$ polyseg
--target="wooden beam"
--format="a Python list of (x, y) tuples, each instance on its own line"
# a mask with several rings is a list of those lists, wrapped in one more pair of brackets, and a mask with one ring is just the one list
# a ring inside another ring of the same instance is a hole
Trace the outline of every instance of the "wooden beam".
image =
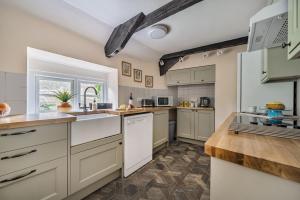
[(128, 41), (132, 37), (133, 33), (141, 30), (166, 18), (179, 12), (199, 2), (204, 0), (173, 0), (165, 5), (150, 13), (146, 16), (142, 13), (141, 13), (124, 23), (116, 27), (113, 31), (110, 37), (105, 46), (105, 53), (107, 57), (111, 57), (115, 55), (124, 48)]
[(147, 15), (146, 16), (142, 24), (137, 28), (136, 32), (141, 30), (158, 22), (164, 19), (181, 11), (189, 7), (193, 6), (193, 5), (202, 1), (204, 0), (174, 0), (157, 9)]
[(105, 52), (106, 57), (111, 57), (113, 56), (123, 49), (131, 37), (139, 26), (143, 21), (145, 17), (144, 13), (139, 13), (139, 14), (122, 24), (116, 27), (113, 31), (111, 35), (104, 48)]
[(179, 61), (180, 57), (182, 57), (193, 54), (211, 51), (220, 49), (227, 48), (240, 45), (247, 44), (248, 40), (248, 36), (221, 42), (208, 45), (190, 49), (177, 52), (164, 55), (160, 58), (159, 66), (160, 70), (160, 76), (164, 75), (167, 71)]

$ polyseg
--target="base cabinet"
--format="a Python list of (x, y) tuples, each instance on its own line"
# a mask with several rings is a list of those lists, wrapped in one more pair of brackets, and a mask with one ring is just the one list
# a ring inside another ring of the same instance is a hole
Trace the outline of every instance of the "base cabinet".
[(177, 136), (180, 137), (184, 138), (197, 140), (206, 141), (214, 131), (214, 111), (201, 110), (183, 109), (178, 109), (177, 114)]
[(169, 124), (169, 111), (168, 110), (164, 111), (154, 112), (153, 125), (153, 148), (155, 148), (167, 142), (168, 142), (168, 137), (169, 127), (168, 122)]
[(85, 150), (81, 152), (71, 155), (71, 194), (72, 194), (107, 176), (116, 171), (122, 167), (122, 145), (121, 140), (117, 141), (106, 144), (100, 146)]
[(16, 200), (20, 199), (25, 200), (59, 200), (64, 199), (67, 195), (67, 158), (66, 157), (55, 160), (39, 165), (28, 168), (0, 177), (0, 200)]

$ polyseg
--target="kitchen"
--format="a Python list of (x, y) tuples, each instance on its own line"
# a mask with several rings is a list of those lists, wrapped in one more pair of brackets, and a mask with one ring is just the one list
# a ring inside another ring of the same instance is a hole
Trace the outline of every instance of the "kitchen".
[[(299, 115), (298, 79), (300, 75), (299, 45), (299, 29), (295, 25), (299, 4), (297, 0), (279, 1), (243, 1), (231, 0), (227, 4), (216, 1), (157, 1), (141, 2), (133, 0), (124, 1), (116, 0), (106, 3), (97, 1), (59, 0), (39, 2), (33, 0), (17, 1), (0, 0), (0, 86), (0, 109), (1, 113), (0, 124), (0, 199), (182, 199), (300, 199), (299, 173), (300, 169), (299, 142), (297, 138), (297, 125), (275, 121), (270, 128), (277, 133), (276, 137), (260, 135), (270, 129), (253, 134), (245, 134), (245, 125), (253, 130), (258, 127), (268, 127), (270, 121), (259, 121), (266, 112), (277, 117)], [(267, 39), (274, 41), (280, 32), (280, 37), (272, 45)], [(156, 22), (151, 16), (160, 15)], [(270, 28), (270, 32), (261, 31), (266, 27)], [(224, 5), (232, 12), (224, 12)], [(261, 42), (259, 34), (264, 34)], [(128, 26), (132, 22), (137, 26)], [(250, 115), (235, 113), (252, 113)], [(150, 24), (143, 23), (148, 20)]]

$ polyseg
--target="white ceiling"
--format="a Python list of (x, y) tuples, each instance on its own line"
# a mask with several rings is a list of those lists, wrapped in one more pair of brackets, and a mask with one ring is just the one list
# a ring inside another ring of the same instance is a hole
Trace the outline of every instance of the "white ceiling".
[[(182, 11), (159, 22), (169, 25), (171, 29), (170, 33), (164, 38), (157, 40), (151, 39), (148, 35), (149, 27), (134, 34), (133, 37), (126, 46), (123, 52), (142, 59), (156, 59), (163, 54), (205, 45), (245, 36), (248, 34), (249, 21), (250, 17), (263, 7), (267, 5), (268, 0), (206, 0)], [(114, 27), (141, 12), (147, 14), (172, 0), (73, 0), (1, 0), (12, 5), (17, 6), (33, 14), (88, 37), (101, 43), (105, 44)]]

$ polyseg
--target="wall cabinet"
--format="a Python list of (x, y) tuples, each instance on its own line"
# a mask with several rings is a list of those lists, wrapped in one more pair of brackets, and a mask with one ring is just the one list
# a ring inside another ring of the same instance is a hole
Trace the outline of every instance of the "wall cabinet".
[(206, 141), (214, 131), (214, 111), (201, 110), (183, 109), (178, 109), (177, 112), (177, 137)]
[(116, 171), (122, 167), (122, 145), (121, 140), (98, 146), (90, 149), (86, 144), (87, 149), (81, 152), (71, 155), (71, 194), (72, 194), (91, 184), (100, 180), (100, 179), (105, 177)]
[(286, 48), (284, 49), (280, 47), (276, 47), (278, 48), (274, 48), (266, 49), (262, 50), (262, 64), (261, 79), (262, 83), (284, 80), (292, 79), (300, 77), (300, 59), (290, 60), (290, 61), (286, 59), (287, 50)]
[(291, 59), (300, 58), (300, 0), (289, 0), (288, 3), (288, 44), (289, 42), (288, 51), (288, 57), (289, 61)]
[(166, 76), (167, 80), (167, 84), (170, 85), (182, 85), (189, 84), (191, 81), (191, 70), (187, 69), (182, 69), (184, 70), (172, 70), (167, 72)]
[(18, 199), (27, 200), (59, 200), (64, 199), (67, 195), (67, 158), (66, 157), (55, 160), (39, 165), (28, 168), (0, 177), (0, 199), (7, 200), (20, 200)]
[(172, 70), (168, 71), (166, 75), (167, 79), (167, 85), (171, 86), (178, 85), (200, 84), (202, 84), (215, 83), (215, 67), (214, 65), (212, 66), (207, 66), (199, 67), (184, 69), (176, 70)]
[(163, 111), (154, 112), (153, 125), (153, 148), (155, 148), (167, 142), (168, 142), (169, 122), (169, 111), (167, 110)]

